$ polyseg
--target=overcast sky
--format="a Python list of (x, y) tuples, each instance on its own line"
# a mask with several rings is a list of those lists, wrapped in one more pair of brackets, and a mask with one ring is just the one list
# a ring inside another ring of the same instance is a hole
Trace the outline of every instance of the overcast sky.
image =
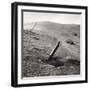
[(30, 23), (33, 22), (48, 21), (59, 23), (66, 24), (80, 24), (81, 20), (81, 15), (79, 14), (65, 14), (61, 13), (63, 14), (59, 13), (58, 14), (54, 13), (48, 13), (34, 12), (24, 12), (23, 16), (24, 24)]

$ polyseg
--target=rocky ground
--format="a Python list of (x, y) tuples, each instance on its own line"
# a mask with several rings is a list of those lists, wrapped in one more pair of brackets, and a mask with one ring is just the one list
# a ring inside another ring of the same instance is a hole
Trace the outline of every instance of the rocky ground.
[[(22, 77), (31, 77), (44, 76), (48, 76), (65, 75), (76, 75), (80, 74), (80, 27), (79, 25), (75, 25), (61, 24), (50, 22), (37, 22), (35, 23), (27, 24), (24, 26), (24, 30), (22, 30), (23, 35), (22, 39), (23, 43), (22, 54)], [(58, 41), (60, 41), (60, 45), (58, 49), (53, 57), (51, 61), (47, 62), (48, 57), (49, 57), (52, 50), (55, 46)], [(58, 61), (63, 64), (59, 66), (55, 66), (55, 63)], [(33, 26), (33, 25), (35, 25), (34, 29)]]

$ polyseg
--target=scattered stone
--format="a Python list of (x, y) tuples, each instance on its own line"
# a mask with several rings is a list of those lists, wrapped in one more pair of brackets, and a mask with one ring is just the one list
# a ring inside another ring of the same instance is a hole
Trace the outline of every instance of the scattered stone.
[(71, 45), (76, 45), (75, 42), (70, 39), (66, 40), (66, 44), (67, 43)]

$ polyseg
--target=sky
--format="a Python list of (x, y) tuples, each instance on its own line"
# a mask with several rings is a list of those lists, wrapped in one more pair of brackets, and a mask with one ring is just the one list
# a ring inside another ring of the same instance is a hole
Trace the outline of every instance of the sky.
[(71, 14), (57, 13), (48, 13), (34, 12), (25, 12), (27, 11), (23, 12), (23, 20), (24, 24), (30, 23), (33, 22), (38, 22), (47, 21), (59, 23), (66, 24), (80, 24), (81, 20), (81, 15), (79, 14)]

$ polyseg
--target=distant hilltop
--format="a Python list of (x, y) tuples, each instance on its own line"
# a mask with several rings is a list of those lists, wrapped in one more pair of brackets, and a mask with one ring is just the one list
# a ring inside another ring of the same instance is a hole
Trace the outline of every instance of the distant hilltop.
[[(67, 26), (68, 27), (70, 26), (71, 27), (77, 26), (80, 27), (80, 25), (79, 24), (62, 24), (62, 23), (51, 22), (51, 21), (31, 22), (31, 23), (26, 23), (24, 24), (24, 30), (29, 29), (29, 30), (32, 29), (32, 28), (34, 24), (37, 24), (37, 26), (40, 26), (41, 25), (41, 26), (45, 26), (48, 27), (48, 26), (50, 27), (50, 26), (57, 27), (57, 28), (62, 28), (63, 26)], [(46, 25), (47, 25), (47, 26)], [(49, 25), (50, 25), (50, 26)], [(53, 25), (54, 25), (54, 26)], [(59, 27), (58, 27), (59, 26)]]

